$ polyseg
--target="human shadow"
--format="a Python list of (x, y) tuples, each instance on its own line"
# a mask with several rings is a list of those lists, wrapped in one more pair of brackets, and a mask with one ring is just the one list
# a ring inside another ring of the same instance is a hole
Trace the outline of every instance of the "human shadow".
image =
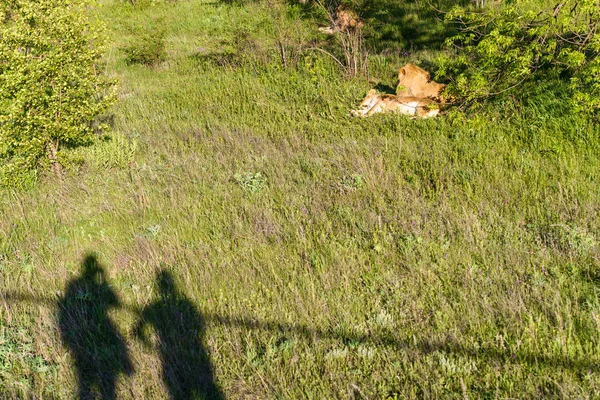
[[(184, 299), (188, 309), (192, 309), (191, 321), (200, 321), (201, 326), (196, 328), (200, 332), (204, 332), (204, 323), (226, 327), (240, 328), (246, 332), (255, 330), (274, 333), (284, 337), (297, 337), (312, 343), (316, 339), (332, 339), (347, 345), (367, 344), (390, 351), (402, 351), (407, 350), (429, 354), (439, 351), (463, 356), (475, 360), (484, 360), (494, 363), (509, 363), (573, 371), (573, 372), (595, 370), (599, 367), (598, 360), (589, 354), (577, 356), (560, 355), (521, 349), (516, 352), (490, 345), (469, 346), (462, 343), (456, 338), (450, 337), (439, 339), (417, 338), (411, 335), (406, 337), (400, 332), (372, 332), (366, 333), (348, 329), (316, 328), (310, 324), (280, 322), (275, 320), (262, 320), (249, 315), (224, 315), (217, 313), (206, 313), (200, 316), (188, 299)], [(176, 332), (182, 326), (193, 326), (182, 323), (169, 327), (169, 323), (179, 318), (177, 312), (168, 313), (164, 310), (177, 309), (173, 301), (159, 300), (142, 311), (135, 305), (124, 304), (120, 307), (134, 315), (146, 314), (146, 320), (140, 320), (137, 330), (141, 336), (141, 331), (146, 323), (155, 325), (155, 321), (163, 321), (158, 324), (164, 336), (172, 336), (161, 349), (167, 355), (160, 354), (165, 364), (178, 366), (173, 371), (183, 369), (183, 374), (192, 377), (196, 374), (191, 366), (187, 371), (184, 367), (191, 365), (188, 360), (200, 360), (198, 376), (211, 384), (205, 393), (213, 393), (212, 399), (220, 399), (225, 398), (212, 380), (212, 374), (207, 355), (201, 344), (202, 333), (196, 336), (188, 337), (187, 331), (193, 331), (193, 328)], [(0, 294), (0, 306), (12, 303), (31, 303), (37, 306), (56, 305), (58, 301), (53, 297), (2, 290)], [(180, 348), (172, 361), (168, 353), (170, 348), (177, 350), (179, 344), (190, 349), (189, 354)], [(584, 273), (584, 278), (591, 282), (600, 282), (600, 274)], [(172, 380), (174, 386), (182, 380), (171, 379), (164, 369), (165, 379), (170, 389)], [(149, 315), (157, 313), (170, 314), (164, 319)], [(166, 289), (160, 291), (167, 294), (174, 291), (168, 289), (170, 285), (165, 285)], [(176, 399), (185, 398), (185, 393), (171, 396)], [(64, 299), (59, 299), (58, 304), (63, 307)], [(173, 280), (167, 272), (167, 283)], [(190, 320), (189, 315), (185, 315), (185, 321)], [(175, 342), (178, 335), (183, 340)]]
[(193, 303), (177, 290), (173, 277), (170, 272), (164, 270), (159, 272), (156, 279), (160, 292), (160, 297), (141, 311), (139, 321), (134, 329), (135, 333), (146, 345), (150, 345), (150, 341), (144, 331), (145, 325), (151, 325), (157, 334), (159, 351), (162, 365), (162, 377), (172, 400), (180, 400), (197, 398), (218, 400), (225, 398), (214, 380), (213, 370), (208, 353), (203, 344), (203, 339), (205, 332), (205, 322), (203, 316), (196, 309)]
[(100, 398), (109, 400), (115, 398), (116, 381), (119, 374), (124, 373), (131, 376), (134, 370), (127, 347), (122, 337), (108, 316), (109, 309), (120, 305), (117, 295), (106, 282), (104, 271), (94, 255), (87, 255), (81, 266), (81, 276), (69, 282), (66, 289), (64, 297), (60, 298), (57, 303), (60, 334), (64, 345), (68, 348), (73, 356), (78, 380), (78, 395), (80, 399)]

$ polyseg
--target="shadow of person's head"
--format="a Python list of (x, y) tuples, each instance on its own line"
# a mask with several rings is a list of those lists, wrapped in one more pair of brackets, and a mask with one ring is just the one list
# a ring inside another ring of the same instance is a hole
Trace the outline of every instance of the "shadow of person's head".
[(104, 274), (103, 268), (99, 265), (96, 254), (87, 254), (81, 264), (81, 273), (83, 278), (88, 281), (95, 281)]
[(173, 276), (169, 271), (165, 270), (161, 270), (157, 275), (157, 282), (159, 289), (160, 293), (163, 297), (170, 296), (174, 295), (176, 290), (175, 283)]

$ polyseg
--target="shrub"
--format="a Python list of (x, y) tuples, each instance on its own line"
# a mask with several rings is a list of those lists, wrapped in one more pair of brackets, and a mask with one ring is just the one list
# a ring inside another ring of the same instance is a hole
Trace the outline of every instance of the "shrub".
[(288, 6), (283, 2), (275, 0), (269, 0), (267, 4), (273, 24), (274, 32), (274, 37), (281, 63), (284, 68), (292, 67), (296, 67), (302, 57), (303, 51), (308, 45), (308, 39), (309, 35), (302, 20), (302, 10), (298, 5)]
[(343, 2), (336, 0), (330, 1), (328, 5), (320, 0), (315, 0), (319, 7), (325, 11), (330, 22), (330, 30), (339, 43), (343, 54), (343, 62), (331, 53), (320, 48), (316, 49), (324, 52), (333, 58), (345, 71), (348, 76), (353, 77), (359, 75), (368, 76), (368, 55), (364, 43), (364, 37), (363, 28), (364, 22), (360, 17), (358, 11), (365, 6), (359, 1), (351, 1)]
[(89, 142), (97, 126), (92, 125), (97, 117), (104, 112), (114, 98), (108, 89), (112, 83), (101, 74), (101, 69), (97, 67), (102, 54), (102, 44), (99, 27), (90, 20), (86, 0), (4, 0), (0, 5), (0, 184), (18, 184), (41, 167), (50, 167), (60, 175), (61, 167), (61, 153), (66, 148)]
[(577, 109), (594, 112), (600, 110), (600, 29), (600, 8), (598, 0), (565, 0), (551, 7), (537, 1), (524, 1), (492, 6), (475, 11), (462, 7), (455, 7), (445, 18), (456, 24), (460, 33), (447, 40), (447, 44), (457, 50), (457, 55), (444, 57), (440, 63), (439, 78), (448, 78), (452, 81), (447, 89), (457, 97), (476, 104), (483, 99), (518, 91), (523, 84), (535, 81), (559, 78), (569, 83), (571, 91), (570, 98)]
[(165, 33), (164, 29), (158, 29), (151, 32), (146, 32), (125, 48), (123, 50), (126, 55), (126, 61), (130, 64), (140, 64), (148, 66), (154, 66), (162, 62), (166, 59), (165, 40), (164, 42)]

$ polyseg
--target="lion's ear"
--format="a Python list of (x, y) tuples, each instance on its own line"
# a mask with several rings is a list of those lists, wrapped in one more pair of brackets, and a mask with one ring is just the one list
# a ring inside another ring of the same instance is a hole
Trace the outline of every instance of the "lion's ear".
[(399, 70), (399, 75), (398, 73), (399, 78), (404, 76), (405, 74), (406, 76), (406, 72), (404, 67)]
[(369, 90), (369, 91), (367, 95), (374, 95), (378, 92), (374, 89), (373, 89)]

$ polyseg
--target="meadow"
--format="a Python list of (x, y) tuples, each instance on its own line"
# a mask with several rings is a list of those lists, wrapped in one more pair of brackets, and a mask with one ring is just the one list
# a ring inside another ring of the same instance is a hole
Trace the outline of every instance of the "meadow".
[[(60, 178), (49, 173), (28, 189), (0, 189), (0, 393), (2, 398), (73, 398), (78, 390), (78, 354), (67, 343), (88, 346), (106, 364), (105, 378), (116, 378), (117, 398), (185, 398), (200, 380), (197, 398), (259, 399), (540, 398), (596, 398), (600, 393), (600, 180), (600, 134), (597, 124), (575, 113), (541, 83), (526, 100), (498, 101), (469, 114), (451, 111), (441, 118), (416, 121), (395, 113), (362, 119), (348, 115), (371, 87), (395, 88), (397, 69), (409, 61), (432, 68), (448, 29), (425, 2), (416, 0), (369, 10), (374, 25), (366, 27), (370, 76), (349, 78), (330, 56), (312, 48), (336, 49), (334, 41), (316, 30), (327, 22), (322, 10), (310, 4), (181, 0), (173, 2), (101, 0), (93, 11), (107, 26), (106, 72), (117, 80), (117, 102), (107, 118), (114, 128), (93, 145), (73, 150), (73, 157), (83, 159)], [(86, 335), (87, 326), (76, 317), (80, 311), (114, 334), (113, 340)], [(147, 49), (159, 43), (154, 66), (135, 62), (135, 49)], [(113, 356), (126, 349), (130, 366), (110, 365)], [(181, 379), (168, 379), (162, 370), (167, 359)], [(105, 271), (102, 279), (85, 281), (85, 271)], [(83, 295), (85, 284), (97, 286), (96, 298)]]

